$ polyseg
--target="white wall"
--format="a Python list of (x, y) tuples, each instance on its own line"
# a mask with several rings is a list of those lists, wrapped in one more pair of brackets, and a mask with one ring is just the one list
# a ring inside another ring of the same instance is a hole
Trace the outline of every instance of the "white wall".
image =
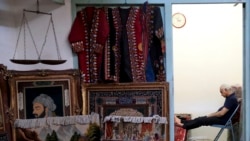
[(14, 15), (12, 11), (11, 12), (12, 6), (10, 5), (12, 5), (11, 1), (5, 0), (4, 1), (0, 1), (0, 59), (0, 63), (4, 63), (8, 57), (8, 54), (12, 54), (12, 52), (8, 49), (12, 46), (13, 42), (12, 38), (15, 37), (16, 32), (15, 31)]
[[(72, 24), (70, 0), (66, 0), (64, 5), (56, 4), (49, 0), (40, 0), (39, 5), (39, 10), (42, 12), (52, 13), (58, 44), (62, 60), (67, 60), (66, 63), (58, 65), (47, 65), (43, 64), (29, 65), (23, 65), (17, 64), (10, 62), (14, 55), (15, 50), (18, 37), (18, 33), (21, 25), (22, 14), (24, 9), (36, 11), (36, 1), (32, 0), (16, 0), (11, 3), (7, 0), (2, 0), (0, 3), (0, 13), (1, 17), (0, 24), (0, 45), (1, 51), (0, 53), (1, 59), (0, 63), (6, 65), (8, 69), (22, 70), (41, 69), (52, 69), (57, 70), (74, 68), (73, 59), (73, 55), (69, 44), (67, 38)], [(45, 35), (49, 22), (49, 15), (38, 15), (34, 13), (29, 13), (25, 12), (27, 17), (28, 22), (30, 26), (32, 34), (38, 50), (40, 52), (42, 46), (45, 39)], [(44, 52), (42, 54), (41, 59), (58, 59), (52, 26), (50, 26), (47, 41), (44, 48)], [(32, 42), (30, 35), (26, 33), (26, 59), (37, 59), (38, 57), (35, 51), (35, 47)], [(15, 59), (24, 59), (24, 46), (23, 31), (21, 33), (15, 57)]]
[[(219, 92), (219, 86), (224, 83), (231, 84), (238, 84), (242, 85), (243, 78), (242, 61), (243, 36), (242, 27), (242, 9), (241, 5), (236, 6), (236, 7), (231, 4), (225, 5), (204, 5), (199, 4), (195, 5), (173, 5), (173, 13), (180, 12), (186, 16), (187, 21), (185, 27), (178, 29), (173, 27), (173, 37), (174, 83), (175, 113), (191, 113), (193, 118), (199, 116), (205, 115), (215, 111), (223, 104), (224, 99)], [(192, 137), (207, 137), (213, 139), (218, 131), (214, 128), (208, 127), (203, 127), (191, 130), (190, 129)], [(221, 141), (226, 141), (225, 133)]]

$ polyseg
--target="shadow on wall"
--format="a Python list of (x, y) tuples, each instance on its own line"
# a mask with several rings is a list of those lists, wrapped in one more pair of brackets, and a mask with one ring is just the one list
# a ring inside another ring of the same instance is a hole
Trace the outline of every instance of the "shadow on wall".
[[(0, 26), (4, 26), (13, 27), (15, 26), (15, 22), (14, 24), (13, 19), (14, 15), (13, 12), (5, 10), (0, 9)], [(1, 5), (1, 1), (0, 3)]]

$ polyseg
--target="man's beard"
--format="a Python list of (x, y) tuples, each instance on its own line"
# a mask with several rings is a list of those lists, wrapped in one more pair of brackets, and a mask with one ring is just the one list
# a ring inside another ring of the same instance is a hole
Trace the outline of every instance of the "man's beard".
[(39, 117), (38, 114), (33, 115), (37, 118), (44, 118), (46, 114), (45, 109), (40, 115)]

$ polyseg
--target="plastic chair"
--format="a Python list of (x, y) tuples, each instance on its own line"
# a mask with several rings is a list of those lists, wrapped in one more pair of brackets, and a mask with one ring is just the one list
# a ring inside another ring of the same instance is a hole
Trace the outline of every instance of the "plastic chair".
[(233, 141), (235, 141), (234, 132), (233, 128), (233, 124), (232, 119), (239, 108), (240, 106), (240, 105), (239, 103), (235, 110), (232, 114), (228, 120), (225, 125), (223, 125), (215, 124), (210, 126), (215, 127), (221, 128), (217, 135), (216, 136), (214, 140), (214, 141), (218, 141), (219, 138), (224, 130), (224, 129), (228, 129), (231, 130), (232, 137)]

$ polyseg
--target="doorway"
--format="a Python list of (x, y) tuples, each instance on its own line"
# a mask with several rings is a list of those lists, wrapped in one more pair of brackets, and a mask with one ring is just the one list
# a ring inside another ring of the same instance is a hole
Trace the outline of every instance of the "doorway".
[[(224, 103), (224, 98), (220, 96), (219, 87), (222, 84), (226, 83), (232, 85), (243, 85), (243, 11), (242, 4), (174, 4), (172, 7), (172, 15), (179, 13), (183, 14), (186, 21), (182, 27), (173, 27), (173, 68), (174, 80), (173, 84), (174, 90), (174, 113), (186, 113), (191, 114), (193, 118), (211, 113), (217, 110)], [(189, 136), (193, 138), (206, 139), (213, 139), (219, 130), (209, 127), (201, 127), (197, 129), (190, 130)], [(225, 131), (221, 139), (227, 140), (227, 134)]]

